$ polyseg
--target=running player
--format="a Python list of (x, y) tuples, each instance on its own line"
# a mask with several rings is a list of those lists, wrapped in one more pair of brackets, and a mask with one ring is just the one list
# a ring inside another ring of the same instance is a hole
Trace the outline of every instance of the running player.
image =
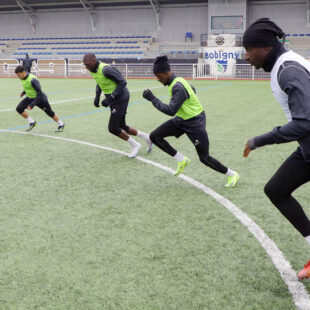
[(157, 58), (154, 64), (153, 71), (159, 82), (168, 87), (171, 99), (168, 105), (163, 103), (148, 89), (143, 92), (143, 97), (152, 102), (155, 108), (164, 113), (170, 116), (176, 116), (161, 125), (150, 134), (151, 141), (157, 146), (176, 160), (178, 165), (175, 175), (179, 175), (190, 162), (190, 159), (183, 155), (172, 147), (164, 138), (170, 136), (174, 136), (178, 138), (185, 133), (195, 146), (197, 152), (201, 162), (212, 169), (227, 176), (227, 182), (225, 187), (235, 187), (240, 177), (238, 173), (226, 167), (217, 160), (209, 155), (209, 141), (206, 129), (206, 118), (204, 110), (193, 88), (189, 84), (186, 80), (180, 77), (176, 77), (171, 71), (167, 56), (162, 56)]
[(36, 121), (31, 117), (29, 115), (26, 109), (31, 110), (36, 106), (37, 106), (41, 109), (50, 117), (59, 124), (56, 132), (60, 132), (64, 130), (65, 125), (59, 118), (51, 108), (47, 98), (46, 94), (42, 92), (40, 84), (38, 78), (32, 74), (27, 72), (24, 66), (20, 65), (16, 67), (15, 72), (19, 79), (21, 80), (24, 91), (20, 94), (20, 98), (26, 95), (28, 96), (20, 102), (16, 108), (16, 111), (24, 118), (28, 120), (29, 126), (28, 131), (32, 130), (36, 125)]
[[(279, 40), (283, 38), (283, 43), (285, 35), (281, 28), (272, 21), (267, 18), (262, 18), (251, 24), (244, 34), (243, 39), (243, 44), (246, 50), (246, 58), (250, 64), (267, 72), (271, 72), (271, 90), (282, 107), (287, 117), (288, 121), (286, 125), (276, 127), (271, 131), (259, 136), (249, 139), (244, 150), (244, 157), (247, 157), (252, 150), (266, 145), (284, 143), (296, 141), (300, 144), (297, 150), (291, 154), (269, 181), (264, 188), (266, 194), (271, 201), (295, 228), (305, 239), (310, 246), (310, 222), (302, 207), (292, 194), (297, 188), (310, 180), (310, 63), (299, 55), (292, 51), (288, 51)], [(310, 260), (298, 274), (299, 279), (310, 278)]]
[(152, 144), (149, 135), (134, 128), (127, 125), (126, 122), (126, 116), (130, 95), (126, 86), (127, 82), (122, 75), (116, 68), (104, 63), (98, 61), (94, 53), (89, 53), (84, 56), (83, 62), (97, 83), (96, 90), (96, 96), (94, 102), (95, 107), (99, 107), (100, 97), (103, 90), (106, 98), (100, 103), (106, 107), (110, 107), (111, 113), (108, 128), (110, 133), (128, 142), (131, 147), (131, 152), (128, 157), (133, 158), (137, 156), (139, 151), (141, 149), (141, 145), (128, 135), (138, 136), (144, 139), (148, 147), (147, 151), (150, 152), (152, 148)]

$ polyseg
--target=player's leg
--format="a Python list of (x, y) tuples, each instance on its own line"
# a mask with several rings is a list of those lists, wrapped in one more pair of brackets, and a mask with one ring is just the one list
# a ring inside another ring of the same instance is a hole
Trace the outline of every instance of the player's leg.
[(148, 146), (147, 151), (148, 153), (151, 152), (152, 148), (152, 143), (149, 137), (149, 135), (132, 127), (127, 125), (126, 122), (126, 114), (124, 114), (121, 123), (121, 127), (125, 132), (126, 130), (127, 134), (140, 137), (143, 139), (144, 139)]
[(116, 111), (111, 108), (111, 113), (109, 121), (108, 128), (109, 132), (114, 135), (119, 137), (130, 144), (131, 148), (131, 152), (130, 153), (129, 158), (133, 158), (137, 156), (139, 151), (141, 148), (141, 144), (137, 142), (132, 138), (128, 135), (128, 133), (121, 127), (124, 127), (123, 122), (124, 124), (124, 117), (126, 116), (112, 111)]
[[(310, 247), (310, 222), (302, 207), (296, 199), (291, 194), (299, 187), (310, 180), (310, 163), (305, 161), (301, 153), (300, 149), (298, 149), (284, 162), (266, 185), (264, 189), (265, 193), (271, 201), (286, 218), (300, 233), (306, 240)], [(303, 269), (299, 275), (300, 278), (306, 278), (310, 277), (310, 263), (308, 267)]]
[(191, 141), (195, 146), (198, 155), (201, 162), (212, 169), (222, 174), (227, 175), (227, 182), (225, 187), (235, 187), (240, 177), (238, 173), (232, 170), (224, 165), (216, 159), (209, 154), (209, 141), (207, 133), (203, 127), (193, 129), (186, 133)]
[(119, 126), (123, 132), (120, 137), (125, 140), (129, 142), (132, 148), (131, 155), (128, 157), (135, 157), (138, 153), (141, 147), (140, 143), (137, 142), (133, 139), (128, 136), (129, 135), (136, 136), (140, 137), (144, 139), (148, 145), (148, 152), (150, 152), (152, 148), (152, 144), (149, 138), (149, 135), (134, 128), (126, 125), (126, 119), (127, 109), (130, 97), (130, 94), (128, 90), (125, 90), (123, 94), (115, 100), (115, 102), (111, 104), (110, 108), (112, 114), (117, 114), (122, 116), (119, 122)]
[(31, 118), (26, 110), (28, 106), (31, 102), (32, 101), (30, 98), (26, 97), (20, 102), (16, 108), (16, 110), (21, 116), (27, 120), (29, 124), (29, 128), (26, 130), (29, 131), (36, 125), (36, 121), (32, 118)]
[(58, 127), (56, 130), (56, 132), (60, 132), (64, 130), (65, 125), (59, 117), (52, 109), (45, 94), (43, 94), (42, 101), (41, 101), (36, 105), (40, 108), (50, 117), (56, 122), (58, 123)]
[(114, 135), (119, 137), (130, 144), (131, 148), (131, 152), (130, 153), (129, 158), (133, 158), (137, 156), (139, 151), (142, 147), (140, 143), (136, 142), (134, 139), (129, 136), (129, 130), (127, 127), (125, 120), (130, 94), (129, 94), (128, 90), (125, 90), (122, 95), (115, 100), (113, 102), (110, 106), (111, 113), (108, 128), (109, 132)]
[(150, 137), (151, 141), (158, 147), (166, 153), (173, 157), (178, 163), (178, 167), (174, 175), (179, 175), (190, 162), (189, 158), (183, 155), (173, 148), (164, 138), (171, 136), (180, 137), (184, 133), (181, 129), (177, 127), (173, 119), (167, 121), (151, 132)]
[(227, 175), (227, 182), (224, 187), (235, 187), (240, 177), (238, 173), (225, 166), (216, 159), (209, 155), (209, 140), (208, 135), (206, 129), (206, 117), (204, 112), (189, 120), (180, 122), (180, 125), (188, 137), (195, 146), (198, 155), (201, 162), (212, 169), (220, 173)]

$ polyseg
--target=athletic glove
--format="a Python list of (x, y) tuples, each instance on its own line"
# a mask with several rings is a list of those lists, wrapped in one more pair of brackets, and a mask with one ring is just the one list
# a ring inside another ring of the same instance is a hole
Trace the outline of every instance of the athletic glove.
[(150, 89), (146, 89), (145, 91), (144, 89), (143, 96), (146, 100), (153, 102), (152, 101), (156, 98)]
[(94, 100), (94, 106), (98, 108), (100, 105), (99, 104), (100, 98), (96, 96)]
[(107, 99), (105, 97), (104, 101), (103, 99), (101, 103), (103, 105), (101, 106), (107, 107), (110, 105), (107, 103)]
[(109, 95), (105, 95), (105, 99), (101, 101), (102, 106), (107, 107), (112, 104), (115, 98), (113, 94), (107, 94)]

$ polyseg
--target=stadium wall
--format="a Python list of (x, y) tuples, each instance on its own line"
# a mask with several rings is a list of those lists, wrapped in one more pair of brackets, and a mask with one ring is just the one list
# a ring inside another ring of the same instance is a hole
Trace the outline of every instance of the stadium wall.
[[(245, 31), (247, 24), (247, 0), (231, 0), (227, 2), (215, 0), (209, 0), (208, 13), (209, 13), (208, 20), (208, 34), (219, 34), (223, 33), (238, 34), (242, 33)], [(226, 16), (224, 17), (237, 16), (242, 16), (243, 18), (242, 28), (220, 29), (212, 29), (212, 17), (216, 17), (216, 16), (220, 17)]]
[(85, 11), (38, 13), (33, 18), (36, 25), (36, 34), (34, 35), (28, 19), (24, 14), (2, 14), (0, 18), (0, 36), (6, 38), (35, 37), (44, 37), (89, 36), (112, 35), (151, 35), (155, 37), (160, 41), (168, 41), (173, 42), (184, 41), (186, 32), (193, 32), (193, 41), (200, 42), (200, 35), (207, 32), (208, 28), (208, 8), (204, 4), (203, 6), (183, 7), (162, 7), (160, 11), (161, 29), (157, 31), (157, 26), (153, 10), (148, 8), (142, 9), (133, 8), (117, 9), (97, 10), (95, 16), (96, 30), (93, 33), (88, 15)]
[(262, 17), (268, 17), (278, 23), (284, 32), (291, 34), (296, 33), (310, 33), (310, 28), (306, 26), (307, 20), (307, 6), (306, 1), (300, 2), (302, 1), (292, 1), (292, 4), (268, 4), (264, 5), (258, 4), (253, 4), (249, 3), (248, 10), (248, 20), (250, 24), (256, 20)]

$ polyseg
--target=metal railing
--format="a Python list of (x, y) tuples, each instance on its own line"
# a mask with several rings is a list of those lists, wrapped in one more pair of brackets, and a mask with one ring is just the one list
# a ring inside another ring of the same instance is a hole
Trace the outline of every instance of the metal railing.
[(248, 64), (232, 64), (229, 69), (223, 72), (218, 70), (218, 64), (212, 64), (214, 65), (206, 64), (195, 64), (193, 70), (193, 78), (196, 79), (224, 79), (247, 80), (253, 80), (270, 79), (270, 73), (266, 72), (262, 69), (256, 69), (252, 66)]
[[(257, 70), (248, 64), (233, 64), (223, 70), (219, 70), (218, 64), (202, 64), (171, 64), (171, 69), (177, 76), (181, 76), (188, 79), (244, 79), (249, 80), (270, 79), (270, 73), (266, 73), (261, 69)], [(91, 77), (81, 60), (76, 60), (72, 59), (67, 62), (64, 60), (38, 60), (38, 62), (33, 64), (31, 72), (40, 77), (82, 78), (87, 78)], [(115, 67), (122, 73), (125, 78), (135, 78), (139, 79), (150, 78), (155, 78), (153, 72), (153, 63), (145, 64), (134, 63), (136, 64), (111, 64)], [(17, 60), (0, 60), (0, 77), (16, 77), (15, 72), (15, 67), (19, 64)]]

